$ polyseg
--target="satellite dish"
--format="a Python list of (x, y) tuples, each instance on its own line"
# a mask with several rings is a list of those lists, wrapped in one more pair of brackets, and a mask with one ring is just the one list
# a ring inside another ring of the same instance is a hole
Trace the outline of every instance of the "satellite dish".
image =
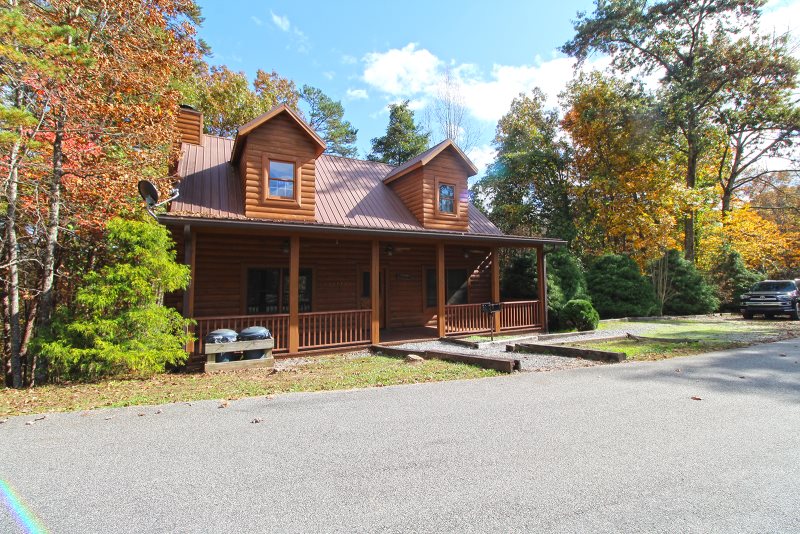
[(177, 189), (173, 189), (170, 193), (170, 197), (160, 202), (157, 188), (149, 181), (145, 180), (140, 180), (137, 187), (140, 194), (146, 204), (146, 208), (149, 214), (158, 220), (157, 216), (153, 211), (153, 209), (163, 205), (177, 198), (179, 193)]
[(158, 203), (159, 194), (155, 186), (150, 182), (146, 180), (140, 180), (138, 183), (138, 190), (141, 196), (146, 203), (149, 209), (153, 207)]

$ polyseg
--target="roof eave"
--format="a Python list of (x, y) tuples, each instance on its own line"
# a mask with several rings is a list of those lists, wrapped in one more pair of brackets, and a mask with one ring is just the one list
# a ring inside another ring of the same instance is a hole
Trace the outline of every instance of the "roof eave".
[(189, 225), (199, 227), (233, 228), (270, 230), (289, 233), (308, 234), (329, 233), (355, 236), (402, 239), (421, 241), (426, 240), (445, 240), (492, 244), (496, 246), (527, 247), (542, 245), (564, 246), (567, 242), (560, 239), (493, 234), (476, 234), (464, 232), (420, 230), (397, 230), (317, 224), (268, 221), (257, 221), (246, 219), (221, 219), (172, 215), (163, 215), (158, 218), (160, 222), (168, 226)]

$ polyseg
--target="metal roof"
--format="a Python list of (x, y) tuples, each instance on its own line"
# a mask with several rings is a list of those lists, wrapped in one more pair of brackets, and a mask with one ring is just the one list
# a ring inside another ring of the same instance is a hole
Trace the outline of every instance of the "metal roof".
[[(179, 197), (171, 203), (168, 214), (161, 219), (171, 224), (189, 218), (199, 221), (215, 220), (224, 225), (224, 220), (256, 223), (290, 225), (307, 228), (406, 233), (421, 237), (425, 234), (440, 236), (445, 235), (460, 238), (474, 237), (483, 239), (503, 236), (502, 232), (470, 203), (468, 212), (469, 225), (468, 232), (433, 230), (424, 228), (401, 200), (383, 180), (395, 168), (387, 164), (323, 154), (316, 159), (316, 221), (310, 223), (278, 221), (245, 217), (241, 182), (236, 168), (230, 162), (234, 140), (211, 135), (204, 135), (202, 145), (182, 144), (182, 157), (177, 168), (180, 178)], [(527, 243), (540, 239), (527, 237), (523, 238)], [(539, 240), (546, 243), (554, 240)]]

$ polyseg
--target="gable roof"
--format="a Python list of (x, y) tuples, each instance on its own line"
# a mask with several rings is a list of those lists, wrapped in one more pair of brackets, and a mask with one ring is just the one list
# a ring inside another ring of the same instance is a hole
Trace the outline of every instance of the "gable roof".
[[(316, 161), (316, 184), (315, 217), (317, 224), (353, 228), (411, 231), (426, 231), (397, 195), (382, 180), (394, 168), (387, 164), (323, 154)], [(183, 156), (178, 168), (180, 178), (179, 197), (170, 204), (169, 214), (173, 216), (246, 220), (237, 169), (228, 162), (234, 140), (205, 134), (202, 146), (183, 143)], [(503, 235), (479, 210), (470, 205), (469, 218), (469, 232), (487, 235)]]
[(238, 128), (233, 144), (230, 163), (237, 164), (243, 150), (246, 138), (253, 131), (270, 120), (282, 113), (286, 113), (308, 134), (312, 141), (317, 147), (317, 156), (323, 153), (326, 148), (326, 143), (295, 111), (285, 104), (282, 104), (275, 107)]
[(392, 170), (384, 179), (384, 183), (389, 183), (402, 176), (428, 163), (448, 148), (454, 149), (457, 154), (470, 172), (466, 176), (473, 176), (478, 173), (478, 169), (451, 139), (447, 139), (438, 144)]

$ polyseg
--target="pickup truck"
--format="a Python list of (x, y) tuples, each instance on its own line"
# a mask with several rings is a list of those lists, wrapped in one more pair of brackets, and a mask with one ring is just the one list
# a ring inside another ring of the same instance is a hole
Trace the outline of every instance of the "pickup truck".
[(794, 320), (800, 320), (800, 280), (767, 280), (755, 284), (748, 293), (740, 295), (740, 311), (745, 319), (750, 319), (756, 314), (762, 314), (767, 318), (771, 318), (777, 315), (787, 315)]

